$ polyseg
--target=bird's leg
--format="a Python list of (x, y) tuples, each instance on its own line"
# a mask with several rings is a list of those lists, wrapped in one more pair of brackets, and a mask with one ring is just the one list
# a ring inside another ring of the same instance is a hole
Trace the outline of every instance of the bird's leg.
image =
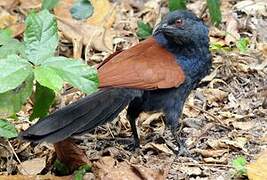
[(136, 124), (136, 120), (141, 112), (142, 112), (141, 107), (141, 103), (140, 99), (134, 99), (129, 105), (127, 111), (127, 117), (130, 123), (133, 134), (133, 139), (134, 139), (133, 143), (129, 145), (129, 149), (133, 150), (140, 147), (140, 143), (137, 130)]
[(177, 133), (177, 129), (175, 128), (171, 128), (171, 132), (175, 140), (175, 141), (179, 148), (178, 153), (177, 155), (180, 156), (190, 156), (190, 152), (188, 150), (185, 145), (185, 143), (180, 137), (180, 131), (178, 135)]

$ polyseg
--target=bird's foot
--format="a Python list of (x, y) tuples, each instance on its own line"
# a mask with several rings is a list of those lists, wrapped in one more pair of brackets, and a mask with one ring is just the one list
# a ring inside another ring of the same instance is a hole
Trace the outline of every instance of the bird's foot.
[(126, 146), (123, 148), (129, 151), (135, 151), (135, 150), (140, 148), (140, 144), (138, 139), (137, 141), (135, 138), (125, 138), (117, 140), (118, 143)]
[(186, 147), (184, 142), (180, 139), (178, 139), (177, 142), (179, 149), (177, 155), (180, 156), (188, 157), (192, 157), (191, 153), (190, 152), (187, 147)]

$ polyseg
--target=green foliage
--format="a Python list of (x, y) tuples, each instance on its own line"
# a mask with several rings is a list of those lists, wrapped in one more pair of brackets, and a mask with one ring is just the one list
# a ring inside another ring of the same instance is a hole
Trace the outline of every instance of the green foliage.
[(59, 0), (42, 0), (42, 9), (46, 9), (51, 10), (52, 9), (58, 4)]
[(152, 35), (153, 28), (151, 27), (149, 23), (146, 23), (142, 21), (138, 21), (138, 28), (137, 35), (139, 38), (140, 39), (145, 39)]
[(48, 114), (50, 106), (53, 104), (55, 97), (55, 93), (53, 90), (43, 86), (38, 83), (36, 85), (35, 95), (34, 93), (34, 98), (35, 104), (34, 102), (33, 112), (30, 117), (30, 120), (34, 120), (36, 118), (42, 118), (46, 116)]
[(25, 50), (27, 58), (35, 65), (37, 65), (41, 64), (41, 62), (50, 57), (53, 56), (57, 47), (59, 39), (57, 30), (57, 26), (55, 17), (51, 14), (50, 14), (48, 10), (43, 10), (38, 13), (37, 14), (33, 12), (29, 14), (29, 15), (26, 19), (26, 28), (24, 36), (25, 46), (26, 44), (26, 50)]
[(9, 117), (13, 115), (20, 110), (22, 105), (24, 104), (28, 97), (32, 94), (33, 82), (33, 75), (29, 75), (27, 79), (24, 82), (14, 89), (8, 91), (0, 94), (0, 118), (5, 118)]
[(220, 7), (220, 0), (207, 0), (207, 3), (211, 19), (212, 23), (216, 26), (217, 26), (221, 23), (222, 17)]
[(236, 175), (239, 176), (246, 175), (247, 173), (247, 171), (246, 166), (247, 162), (244, 156), (240, 156), (236, 158), (232, 161), (232, 165), (236, 172)]
[[(0, 112), (0, 118), (6, 118), (12, 116), (19, 111), (21, 107), (32, 93), (33, 87), (33, 82), (36, 82), (36, 90), (34, 95), (35, 99), (33, 112), (30, 118), (31, 120), (37, 118), (43, 117), (48, 114), (49, 109), (53, 102), (55, 97), (55, 92), (59, 92), (62, 87), (64, 82), (68, 82), (84, 92), (91, 93), (97, 90), (98, 82), (97, 72), (96, 69), (92, 68), (78, 60), (71, 59), (64, 57), (53, 57), (59, 41), (56, 20), (54, 16), (46, 9), (37, 13), (31, 12), (26, 19), (26, 29), (24, 33), (24, 43), (12, 38), (10, 30), (1, 30), (0, 33)], [(43, 8), (50, 8), (56, 1), (43, 1)], [(5, 131), (0, 126), (0, 132)]]
[(5, 44), (10, 40), (12, 39), (12, 33), (10, 29), (3, 29), (5, 30), (1, 30), (0, 33), (0, 45), (4, 45)]
[(84, 165), (83, 164), (80, 168), (79, 166), (79, 169), (74, 172), (74, 179), (77, 180), (83, 180), (83, 176), (84, 176), (86, 172), (90, 172), (91, 170), (91, 166), (87, 164)]
[(71, 15), (72, 13), (72, 17), (78, 20), (81, 20), (86, 19), (92, 15), (93, 13), (93, 7), (90, 1), (88, 0), (77, 0), (74, 4), (72, 8), (70, 10)]
[(231, 51), (231, 48), (227, 46), (223, 46), (222, 44), (218, 43), (212, 43), (211, 45), (210, 43), (210, 48), (208, 48), (212, 51)]
[(57, 159), (54, 163), (54, 170), (56, 174), (60, 176), (64, 176), (70, 174), (70, 171), (68, 167), (60, 161)]
[(96, 69), (92, 68), (78, 60), (73, 60), (63, 57), (53, 57), (48, 59), (42, 63), (42, 66), (52, 68), (63, 80), (68, 82), (75, 87), (76, 87), (89, 94), (96, 91), (97, 90), (98, 82), (97, 72)]
[(168, 6), (170, 11), (181, 10), (187, 9), (186, 8), (186, 0), (169, 0), (168, 2)]
[(17, 136), (17, 132), (15, 127), (14, 126), (14, 125), (7, 121), (2, 119), (0, 119), (0, 137), (7, 138), (7, 139), (16, 137)]
[(27, 62), (27, 60), (23, 59), (16, 55), (11, 55), (4, 59), (0, 59), (0, 70), (1, 74), (0, 75), (0, 85), (1, 83), (0, 89), (0, 93), (2, 93), (8, 91), (17, 87), (32, 73), (32, 69), (30, 63)]
[(248, 49), (248, 47), (250, 43), (250, 42), (249, 38), (245, 37), (247, 38), (241, 38), (236, 42), (236, 46), (239, 50), (241, 53), (246, 53)]

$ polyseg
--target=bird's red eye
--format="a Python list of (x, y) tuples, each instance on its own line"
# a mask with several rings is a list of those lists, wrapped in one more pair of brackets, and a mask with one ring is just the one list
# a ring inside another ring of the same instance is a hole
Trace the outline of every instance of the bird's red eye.
[(180, 27), (184, 24), (183, 23), (182, 19), (177, 19), (175, 22), (176, 27)]

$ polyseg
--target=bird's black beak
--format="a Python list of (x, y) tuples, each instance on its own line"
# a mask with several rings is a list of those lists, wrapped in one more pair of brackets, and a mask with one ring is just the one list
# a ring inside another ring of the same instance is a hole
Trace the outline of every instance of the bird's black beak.
[(158, 24), (157, 24), (154, 29), (153, 34), (155, 35), (162, 32), (163, 33), (169, 34), (175, 30), (175, 27), (174, 27), (170, 25), (167, 24), (169, 23), (163, 22)]

